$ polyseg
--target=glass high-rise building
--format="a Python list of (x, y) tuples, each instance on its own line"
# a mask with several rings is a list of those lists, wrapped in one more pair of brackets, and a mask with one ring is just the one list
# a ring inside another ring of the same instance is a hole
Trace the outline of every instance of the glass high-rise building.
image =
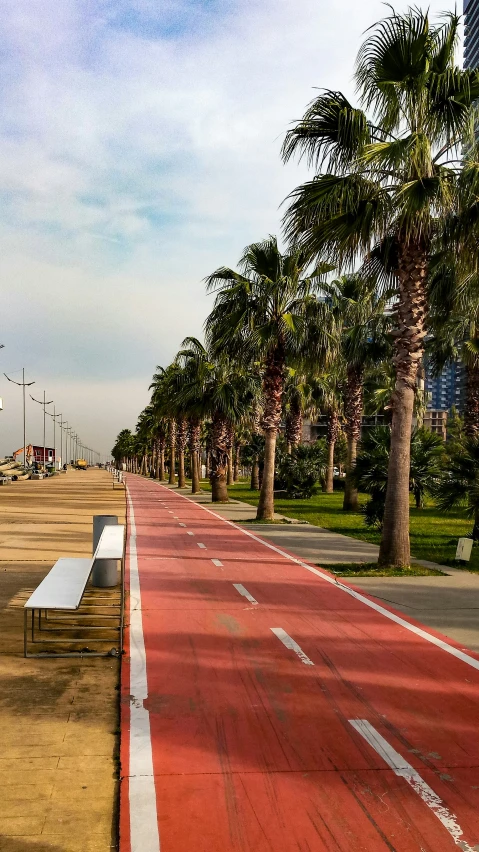
[[(449, 410), (454, 405), (458, 411), (462, 412), (464, 407), (466, 375), (464, 366), (459, 359), (447, 365), (438, 377), (433, 377), (426, 363), (426, 376), (425, 385), (428, 396), (427, 408), (438, 410)], [(479, 0), (464, 0), (463, 8), (464, 14), (464, 55), (463, 64), (465, 68), (474, 68), (479, 67)]]
[(479, 67), (479, 0), (464, 0), (464, 67), (469, 68), (474, 68)]

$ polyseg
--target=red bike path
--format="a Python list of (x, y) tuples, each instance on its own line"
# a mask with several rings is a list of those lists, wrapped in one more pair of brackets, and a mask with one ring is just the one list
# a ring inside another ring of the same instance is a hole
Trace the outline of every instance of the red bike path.
[(438, 852), (479, 850), (479, 657), (408, 619), (322, 571), (278, 549), (173, 491), (141, 477), (128, 476), (127, 611), (122, 675), (120, 852), (334, 852), (383, 852)]

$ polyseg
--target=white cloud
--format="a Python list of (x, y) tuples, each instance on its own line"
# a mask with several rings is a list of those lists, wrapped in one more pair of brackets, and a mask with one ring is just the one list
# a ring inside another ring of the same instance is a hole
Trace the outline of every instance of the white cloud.
[[(68, 404), (71, 422), (86, 417), (88, 388), (98, 404), (84, 438), (108, 450), (117, 431), (125, 425), (133, 425), (156, 362), (170, 359), (186, 333), (200, 334), (208, 303), (201, 281), (206, 274), (223, 263), (234, 265), (247, 242), (280, 231), (281, 200), (305, 175), (304, 167), (279, 162), (281, 139), (290, 122), (300, 117), (316, 86), (344, 89), (353, 97), (353, 60), (365, 28), (386, 11), (378, 0), (346, 0), (339, 6), (323, 0), (240, 0), (209, 4), (194, 0), (179, 0), (158, 4), (149, 0), (16, 0), (15, 4), (0, 0), (0, 17), (5, 51), (2, 68), (2, 132), (0, 136), (0, 190), (3, 199), (2, 252), (4, 363), (20, 366), (26, 361), (38, 382), (56, 390), (59, 408)], [(14, 397), (2, 416), (7, 450), (16, 442), (18, 420)], [(442, 0), (430, 3), (433, 12), (442, 10)], [(121, 403), (111, 405), (110, 387)]]

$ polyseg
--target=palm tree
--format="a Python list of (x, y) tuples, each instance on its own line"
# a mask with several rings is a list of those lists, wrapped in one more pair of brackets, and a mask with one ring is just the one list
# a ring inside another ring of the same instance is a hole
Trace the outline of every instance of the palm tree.
[(358, 441), (360, 440), (363, 409), (363, 386), (366, 371), (386, 358), (390, 349), (387, 333), (389, 321), (385, 314), (388, 292), (379, 297), (377, 291), (375, 281), (367, 278), (359, 273), (353, 273), (342, 277), (324, 285), (323, 289), (333, 320), (332, 326), (337, 352), (336, 359), (341, 358), (345, 366), (346, 377), (343, 389), (344, 429), (347, 440), (346, 478), (343, 506), (343, 510), (358, 510), (358, 494), (351, 475), (355, 465)]
[(133, 454), (134, 440), (134, 436), (130, 429), (122, 429), (118, 435), (111, 453), (117, 464), (123, 464), (128, 465), (129, 461)]
[(152, 380), (150, 387), (152, 391), (152, 402), (157, 416), (163, 416), (167, 418), (168, 429), (167, 429), (169, 448), (169, 484), (173, 486), (176, 482), (175, 472), (176, 450), (177, 424), (176, 418), (178, 413), (178, 408), (177, 401), (175, 397), (175, 384), (178, 367), (177, 363), (173, 363), (166, 368), (158, 366)]
[(314, 404), (315, 410), (323, 412), (326, 416), (327, 428), (327, 451), (326, 474), (323, 489), (325, 493), (333, 493), (334, 487), (334, 456), (335, 446), (341, 431), (341, 422), (343, 414), (343, 399), (344, 375), (340, 358), (337, 358), (336, 363), (333, 368), (320, 374), (312, 382), (312, 400)]
[(479, 72), (454, 65), (460, 17), (451, 13), (437, 25), (432, 25), (427, 14), (415, 8), (401, 14), (394, 12), (371, 28), (357, 56), (356, 82), (364, 110), (353, 107), (341, 93), (327, 91), (312, 102), (303, 119), (287, 134), (283, 151), (285, 161), (298, 152), (321, 170), (315, 179), (296, 189), (286, 218), (287, 234), (312, 256), (329, 259), (336, 264), (352, 263), (358, 254), (366, 255), (374, 244), (388, 238), (396, 253), (397, 292), (394, 362), (397, 378), (392, 399), (392, 431), (384, 525), (379, 558), (380, 564), (408, 565), (410, 560), (409, 527), (409, 472), (413, 403), (418, 365), (423, 356), (428, 304), (427, 293), (428, 268), (435, 234), (457, 208), (461, 190), (461, 146), (473, 146), (474, 102), (479, 96)]
[[(281, 421), (286, 366), (300, 359), (308, 325), (308, 316), (318, 314), (318, 303), (315, 295), (320, 285), (319, 275), (323, 268), (316, 268), (308, 276), (304, 252), (295, 249), (285, 255), (281, 254), (275, 237), (270, 237), (262, 242), (252, 244), (246, 248), (239, 264), (239, 272), (224, 267), (220, 268), (207, 278), (207, 290), (216, 292), (215, 305), (205, 324), (207, 340), (216, 351), (226, 351), (240, 363), (251, 365), (259, 361), (262, 369), (263, 405), (262, 428), (265, 434), (265, 463), (257, 514), (257, 519), (274, 519), (274, 481), (276, 440)], [(324, 339), (319, 333), (314, 343), (315, 350), (319, 348)]]
[(225, 356), (217, 356), (197, 339), (190, 336), (184, 340), (176, 359), (181, 368), (176, 379), (176, 391), (178, 403), (186, 411), (199, 420), (210, 417), (212, 422), (210, 457), (211, 464), (210, 475), (213, 502), (228, 502), (227, 479), (230, 434), (232, 426), (245, 414), (252, 398), (252, 379), (248, 373), (240, 373)]
[[(357, 463), (352, 475), (356, 485), (360, 490), (370, 495), (371, 499), (367, 506), (366, 517), (376, 524), (381, 525), (383, 521), (388, 480), (391, 437), (391, 429), (387, 426), (377, 426), (368, 430), (363, 438), (357, 458)], [(417, 428), (412, 431), (410, 452), (411, 462), (408, 492), (414, 494), (417, 509), (422, 507), (425, 494), (435, 493), (438, 479), (441, 475), (441, 467), (445, 449), (442, 437), (424, 428)]]
[(473, 538), (479, 540), (479, 438), (476, 436), (467, 438), (459, 451), (454, 453), (449, 460), (447, 467), (435, 493), (436, 501), (439, 508), (446, 511), (465, 504), (467, 514), (474, 519)]
[(290, 456), (294, 448), (301, 443), (303, 431), (303, 420), (305, 415), (311, 407), (312, 386), (309, 380), (309, 376), (303, 372), (293, 368), (289, 367), (287, 371), (287, 376), (284, 389), (283, 403), (284, 409), (285, 435), (287, 446), (287, 451)]

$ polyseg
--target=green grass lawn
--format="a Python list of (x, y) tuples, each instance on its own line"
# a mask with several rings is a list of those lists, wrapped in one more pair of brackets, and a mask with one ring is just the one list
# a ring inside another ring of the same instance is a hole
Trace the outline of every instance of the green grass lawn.
[[(420, 559), (433, 561), (445, 565), (455, 565), (454, 559), (458, 538), (471, 532), (472, 528), (472, 520), (462, 510), (441, 512), (431, 502), (424, 509), (418, 510), (411, 506), (410, 530), (412, 556)], [(346, 535), (377, 544), (381, 541), (379, 532), (369, 530), (364, 524), (362, 514), (342, 511), (343, 492), (336, 492), (331, 495), (320, 493), (308, 500), (275, 499), (276, 512)], [(230, 497), (255, 505), (258, 501), (258, 492), (251, 491), (245, 482), (240, 482), (229, 488)], [(479, 547), (474, 547), (468, 569), (479, 572)], [(203, 482), (201, 487), (209, 491), (209, 483)], [(362, 495), (361, 502), (366, 503), (367, 497)]]

